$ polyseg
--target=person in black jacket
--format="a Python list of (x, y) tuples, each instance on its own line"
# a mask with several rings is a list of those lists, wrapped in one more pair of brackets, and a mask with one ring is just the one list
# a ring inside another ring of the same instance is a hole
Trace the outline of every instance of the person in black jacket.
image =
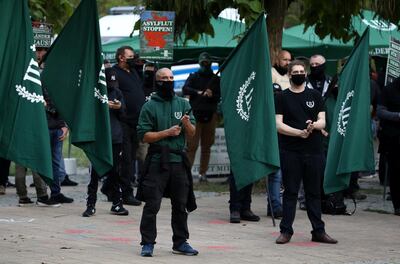
[[(125, 104), (123, 98), (122, 93), (118, 88), (118, 83), (115, 71), (111, 68), (107, 68), (105, 71), (107, 87), (109, 112), (110, 118), (110, 124), (112, 136), (113, 167), (109, 173), (107, 173), (107, 182), (110, 192), (109, 196), (112, 202), (111, 214), (120, 215), (127, 215), (130, 213), (123, 207), (122, 200), (122, 196), (121, 187), (119, 181), (119, 170), (121, 162), (121, 157), (123, 133), (121, 122), (121, 118), (122, 114), (125, 110)], [(95, 206), (97, 199), (97, 195), (99, 176), (97, 172), (92, 167), (91, 174), (91, 179), (88, 187), (87, 208), (82, 215), (84, 217), (89, 217), (94, 215), (96, 211)]]
[(132, 205), (138, 206), (142, 203), (133, 196), (133, 189), (131, 183), (135, 182), (134, 163), (138, 144), (136, 128), (141, 109), (145, 101), (145, 96), (142, 86), (142, 81), (135, 68), (136, 64), (135, 53), (133, 49), (129, 46), (122, 46), (117, 50), (116, 55), (117, 64), (112, 67), (116, 73), (116, 77), (119, 83), (119, 88), (123, 95), (126, 106), (126, 110), (122, 118), (123, 141), (122, 148), (122, 159), (120, 180), (121, 184), (123, 204)]
[(196, 152), (200, 142), (201, 146), (201, 150), (199, 176), (199, 181), (207, 181), (206, 174), (208, 167), (210, 156), (210, 151), (211, 147), (214, 143), (215, 137), (215, 131), (217, 123), (217, 106), (220, 99), (220, 80), (218, 76), (214, 74), (211, 68), (211, 59), (209, 54), (205, 52), (200, 54), (199, 59), (200, 68), (196, 73), (190, 74), (183, 87), (183, 95), (189, 96), (190, 102), (196, 122), (196, 134), (192, 139), (188, 141), (188, 147), (187, 152), (189, 160), (192, 166), (194, 161)]
[(378, 102), (377, 110), (377, 114), (381, 121), (381, 132), (383, 135), (382, 139), (385, 139), (379, 143), (385, 146), (383, 150), (386, 154), (387, 164), (388, 164), (387, 171), (389, 175), (389, 183), (393, 206), (394, 208), (394, 214), (400, 216), (400, 179), (399, 175), (400, 171), (400, 162), (399, 164), (400, 156), (400, 77), (398, 77), (390, 84), (383, 89)]

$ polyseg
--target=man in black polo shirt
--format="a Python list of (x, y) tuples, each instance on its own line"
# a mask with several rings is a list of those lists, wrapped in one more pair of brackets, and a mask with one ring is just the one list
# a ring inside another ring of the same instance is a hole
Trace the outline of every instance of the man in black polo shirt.
[(324, 160), (321, 130), (325, 128), (325, 113), (323, 101), (321, 94), (315, 90), (305, 88), (305, 81), (306, 75), (304, 62), (296, 60), (289, 64), (288, 71), (291, 87), (278, 94), (275, 101), (276, 107), (276, 122), (279, 135), (280, 155), (283, 184), (285, 190), (283, 196), (283, 216), (280, 226), (280, 235), (276, 241), (277, 244), (284, 244), (289, 242), (294, 231), (292, 226), (295, 218), (297, 198), (301, 180), (303, 180), (305, 192), (307, 213), (312, 225), (312, 241), (326, 243), (337, 243), (337, 240), (331, 238), (325, 232), (325, 225), (321, 218), (321, 182), (323, 175), (323, 168)]
[(142, 81), (134, 67), (135, 67), (135, 54), (133, 49), (129, 46), (122, 46), (117, 50), (116, 55), (117, 64), (113, 68), (115, 71), (119, 84), (119, 88), (123, 95), (126, 105), (126, 112), (122, 119), (123, 137), (122, 153), (121, 176), (122, 199), (124, 204), (131, 205), (139, 205), (142, 203), (133, 197), (133, 189), (131, 186), (131, 180), (135, 178), (133, 169), (134, 167), (134, 162), (138, 145), (136, 128), (140, 112), (145, 100), (145, 96), (142, 87)]

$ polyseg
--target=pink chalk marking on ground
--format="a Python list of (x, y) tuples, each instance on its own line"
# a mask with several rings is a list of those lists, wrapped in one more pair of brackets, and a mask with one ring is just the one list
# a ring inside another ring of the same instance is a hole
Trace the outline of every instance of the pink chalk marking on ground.
[(320, 244), (315, 242), (289, 242), (287, 245), (302, 247), (316, 247), (320, 246)]
[(133, 242), (133, 239), (129, 238), (121, 237), (102, 237), (97, 239), (100, 239), (98, 240), (107, 241), (111, 241), (125, 244), (129, 244)]
[(68, 229), (64, 230), (64, 233), (69, 234), (90, 234), (95, 233), (91, 230), (79, 229)]
[(213, 246), (207, 246), (206, 248), (211, 250), (220, 251), (230, 251), (234, 249), (235, 249), (235, 247), (226, 245), (217, 245)]
[(218, 225), (225, 224), (229, 224), (229, 222), (225, 220), (215, 219), (213, 220), (208, 221), (208, 224), (213, 224)]

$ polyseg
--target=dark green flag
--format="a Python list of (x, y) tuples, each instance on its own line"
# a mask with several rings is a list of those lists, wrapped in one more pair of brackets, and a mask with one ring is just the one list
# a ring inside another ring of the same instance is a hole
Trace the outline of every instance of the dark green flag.
[(59, 35), (48, 52), (45, 61), (45, 67), (42, 77), (43, 84), (48, 90), (50, 96), (62, 118), (66, 121), (71, 131), (71, 143), (84, 150), (96, 171), (102, 175), (111, 169), (112, 165), (111, 133), (109, 120), (107, 90), (105, 84), (105, 77), (101, 49), (96, 0), (82, 0), (80, 4)]
[(274, 99), (273, 95), (269, 49), (265, 18), (263, 13), (252, 26), (236, 48), (221, 67), (222, 71), (221, 82), (222, 104), (226, 141), (232, 169), (235, 179), (237, 188), (240, 189), (277, 170), (280, 164), (275, 117)]
[(28, 9), (27, 0), (0, 0), (0, 122), (0, 156), (13, 161), (40, 173), (46, 182), (51, 183), (53, 178), (52, 173), (50, 142), (48, 127), (46, 118), (38, 64), (35, 60), (32, 27)]
[(330, 136), (324, 182), (324, 188), (326, 193), (336, 192), (348, 188), (351, 173), (359, 171), (370, 171), (374, 170), (373, 144), (372, 138), (370, 110), (370, 89), (369, 66), (369, 27), (364, 33), (357, 45), (354, 48), (339, 77), (339, 91), (334, 113), (333, 118), (333, 122), (330, 131)]

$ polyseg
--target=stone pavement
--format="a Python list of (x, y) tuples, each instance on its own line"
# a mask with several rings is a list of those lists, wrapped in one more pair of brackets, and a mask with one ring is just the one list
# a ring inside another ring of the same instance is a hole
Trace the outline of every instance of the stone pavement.
[[(400, 217), (392, 214), (384, 214), (366, 210), (382, 210), (392, 211), (390, 202), (383, 203), (380, 194), (369, 195), (367, 200), (359, 203), (357, 213), (352, 216), (336, 216), (324, 215), (327, 232), (340, 242), (336, 245), (327, 245), (311, 242), (310, 225), (305, 212), (297, 211), (295, 226), (295, 234), (290, 243), (285, 245), (278, 245), (274, 243), (279, 231), (278, 227), (273, 227), (271, 220), (266, 214), (265, 196), (257, 193), (253, 198), (253, 211), (262, 217), (259, 223), (245, 222), (238, 224), (228, 224), (229, 216), (227, 203), (229, 198), (229, 194), (197, 193), (199, 209), (189, 215), (190, 243), (201, 252), (193, 257), (172, 255), (171, 250), (170, 205), (169, 200), (164, 200), (158, 218), (158, 235), (154, 258), (140, 258), (140, 241), (139, 226), (142, 207), (127, 206), (130, 212), (130, 216), (115, 216), (109, 214), (110, 204), (105, 201), (105, 197), (100, 194), (96, 216), (84, 219), (81, 215), (85, 207), (85, 193), (88, 174), (71, 177), (81, 183), (76, 187), (63, 187), (63, 192), (75, 199), (74, 203), (57, 208), (29, 207), (17, 207), (17, 197), (13, 188), (8, 188), (6, 195), (0, 196), (0, 264), (29, 263), (36, 264), (79, 263), (91, 264), (108, 263), (228, 263), (341, 263), (400, 263)], [(376, 178), (361, 181), (365, 185), (376, 186)], [(34, 188), (29, 188), (30, 195), (34, 197)]]

